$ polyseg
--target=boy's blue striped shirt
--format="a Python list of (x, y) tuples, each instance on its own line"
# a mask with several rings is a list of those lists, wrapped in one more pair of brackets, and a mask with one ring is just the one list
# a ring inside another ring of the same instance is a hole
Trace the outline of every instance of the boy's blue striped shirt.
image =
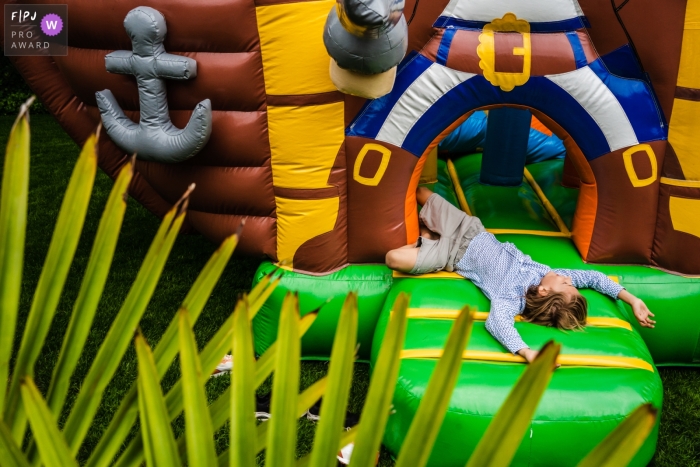
[[(475, 236), (463, 257), (456, 264), (455, 271), (478, 286), (491, 301), (491, 309), (486, 324), (487, 330), (505, 347), (513, 353), (517, 353), (520, 349), (528, 347), (514, 327), (514, 318), (525, 309), (525, 294), (530, 286), (537, 285), (552, 268), (534, 261), (510, 243), (500, 243), (493, 234), (485, 232)], [(598, 271), (582, 270), (554, 269), (557, 274), (571, 277), (572, 283), (576, 288), (592, 288), (615, 299), (623, 288)]]

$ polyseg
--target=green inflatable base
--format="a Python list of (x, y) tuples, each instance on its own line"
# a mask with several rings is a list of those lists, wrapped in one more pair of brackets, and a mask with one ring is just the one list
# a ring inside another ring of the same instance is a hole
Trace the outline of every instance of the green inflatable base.
[[(647, 348), (638, 332), (634, 328), (588, 326), (585, 331), (567, 332), (528, 323), (515, 323), (525, 341), (535, 349), (552, 339), (562, 344), (562, 356), (586, 356), (604, 366), (563, 366), (556, 371), (513, 461), (513, 466), (574, 466), (639, 405), (649, 402), (660, 409), (662, 402), (662, 385)], [(445, 467), (464, 466), (492, 419), (525, 368), (525, 364), (465, 359), (428, 465)], [(428, 275), (417, 278), (396, 279), (384, 307), (375, 335), (372, 359), (373, 364), (384, 336), (394, 298), (402, 291), (410, 294), (409, 319), (404, 349), (414, 351), (442, 349), (454, 320), (420, 317), (424, 310), (428, 316), (435, 309), (458, 310), (466, 304), (479, 311), (488, 311), (489, 302), (471, 282), (460, 279), (433, 279)], [(389, 419), (383, 443), (394, 454), (398, 453), (422, 398), (437, 361), (433, 358), (410, 357), (403, 359), (393, 400), (395, 412)], [(489, 360), (509, 354), (489, 334), (481, 320), (474, 324), (467, 351), (486, 353)], [(625, 320), (626, 311), (612, 300), (593, 291), (585, 290), (584, 294), (589, 301), (591, 316)], [(657, 435), (657, 429), (649, 437), (631, 465), (645, 466), (654, 454)], [(619, 362), (632, 363), (644, 368), (622, 368)]]
[[(356, 291), (358, 295), (359, 320), (358, 327), (359, 361), (368, 361), (372, 343), (372, 339), (378, 318), (392, 283), (392, 271), (383, 265), (352, 265), (326, 276), (312, 276), (289, 271), (284, 271), (279, 285), (253, 320), (253, 330), (255, 338), (255, 351), (260, 356), (276, 340), (280, 313), (283, 300), (288, 292), (297, 292), (299, 296), (300, 310), (302, 315), (319, 308), (318, 317), (302, 339), (302, 358), (313, 360), (325, 360), (329, 358), (340, 312), (346, 296), (351, 291)], [(270, 262), (263, 262), (256, 272), (253, 285), (257, 284), (263, 277), (278, 268)]]
[[(544, 466), (575, 465), (640, 404), (649, 402), (661, 410), (663, 388), (654, 364), (692, 366), (700, 365), (700, 278), (689, 278), (638, 265), (584, 264), (571, 239), (552, 236), (501, 234), (498, 240), (511, 242), (533, 259), (554, 268), (595, 269), (608, 275), (646, 302), (658, 321), (654, 329), (640, 328), (627, 305), (587, 289), (582, 291), (589, 301), (589, 316), (603, 319), (579, 332), (565, 332), (528, 323), (516, 323), (516, 327), (530, 347), (538, 348), (551, 339), (562, 344), (562, 357), (579, 357), (578, 365), (565, 365), (556, 371), (514, 459), (513, 465)], [(275, 340), (282, 301), (288, 291), (298, 292), (302, 314), (321, 307), (317, 320), (302, 340), (302, 358), (324, 360), (329, 357), (344, 296), (351, 290), (358, 291), (360, 319), (358, 332), (359, 358), (373, 363), (381, 345), (394, 298), (402, 291), (411, 293), (411, 310), (404, 350), (419, 352), (404, 356), (393, 400), (395, 412), (389, 419), (383, 442), (393, 454), (399, 451), (435, 366), (435, 352), (441, 350), (453, 323), (449, 316), (436, 319), (434, 310), (460, 310), (466, 303), (479, 312), (489, 311), (489, 301), (468, 279), (444, 279), (431, 275), (407, 278), (394, 276), (384, 265), (352, 265), (326, 276), (311, 276), (285, 271), (281, 283), (253, 321), (256, 352), (261, 355)], [(509, 356), (479, 321), (475, 323), (465, 360), (429, 464), (442, 467), (463, 466), (526, 365), (503, 360)], [(471, 155), (455, 161), (459, 182), (473, 214), (479, 216), (487, 228), (516, 229), (557, 232), (557, 226), (529, 184), (511, 188), (485, 186), (478, 183), (480, 155)], [(561, 187), (563, 161), (547, 161), (528, 166), (528, 170), (570, 229), (579, 190)], [(455, 189), (444, 162), (440, 161), (435, 191), (458, 207)], [(630, 465), (645, 466), (654, 454), (658, 432), (658, 424)], [(267, 261), (256, 272), (255, 283), (276, 267)]]

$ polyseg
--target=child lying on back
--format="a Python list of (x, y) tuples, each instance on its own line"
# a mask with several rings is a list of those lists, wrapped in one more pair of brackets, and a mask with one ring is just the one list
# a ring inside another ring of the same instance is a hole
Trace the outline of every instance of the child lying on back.
[(519, 313), (524, 321), (569, 330), (585, 327), (587, 316), (587, 302), (577, 288), (592, 288), (613, 298), (623, 300), (631, 306), (640, 325), (651, 328), (655, 326), (653, 315), (642, 301), (600, 272), (587, 270), (552, 269), (545, 265), (533, 261), (510, 243), (502, 243), (486, 231), (478, 217), (469, 216), (426, 188), (420, 187), (417, 192), (418, 203), (423, 206), (420, 213), (421, 235), (416, 243), (389, 251), (386, 256), (386, 265), (392, 269), (411, 274), (422, 274), (442, 270), (452, 271), (472, 281), (491, 301), (491, 308), (485, 328), (508, 350), (525, 358), (530, 363), (538, 353), (529, 348), (514, 327), (514, 319)]

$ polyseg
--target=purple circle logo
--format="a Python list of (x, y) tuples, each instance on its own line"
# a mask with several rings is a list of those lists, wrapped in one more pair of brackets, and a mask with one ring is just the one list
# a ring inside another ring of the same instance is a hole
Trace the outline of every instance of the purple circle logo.
[(42, 32), (48, 36), (56, 36), (62, 31), (63, 27), (63, 21), (59, 15), (51, 13), (44, 16), (41, 21), (41, 28)]

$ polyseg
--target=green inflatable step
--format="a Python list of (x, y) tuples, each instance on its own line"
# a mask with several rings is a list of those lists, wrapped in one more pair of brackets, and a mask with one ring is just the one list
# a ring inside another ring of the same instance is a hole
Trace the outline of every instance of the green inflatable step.
[[(325, 360), (329, 358), (341, 308), (348, 293), (355, 290), (358, 294), (359, 323), (358, 328), (359, 359), (366, 362), (369, 358), (373, 334), (383, 305), (392, 283), (392, 271), (383, 265), (351, 265), (331, 274), (323, 276), (312, 276), (291, 271), (282, 271), (281, 282), (253, 320), (253, 328), (256, 354), (261, 355), (276, 340), (281, 306), (287, 292), (298, 292), (301, 316), (318, 308), (318, 317), (302, 339), (302, 355), (303, 359)], [(253, 285), (257, 284), (262, 278), (276, 270), (277, 266), (267, 261), (261, 264), (255, 275)]]
[[(515, 323), (525, 341), (536, 349), (552, 338), (562, 344), (562, 367), (556, 371), (517, 453), (512, 466), (573, 466), (639, 405), (649, 402), (660, 409), (662, 401), (661, 381), (644, 342), (638, 332), (627, 323), (625, 310), (609, 298), (587, 289), (584, 294), (589, 301), (591, 316), (597, 319), (597, 325), (578, 332), (565, 332), (528, 323)], [(499, 345), (485, 329), (483, 320), (489, 308), (489, 300), (470, 282), (463, 279), (437, 279), (428, 275), (417, 278), (396, 278), (379, 320), (373, 346), (372, 359), (373, 364), (384, 336), (394, 298), (402, 291), (410, 294), (409, 320), (397, 387), (393, 399), (395, 412), (389, 419), (383, 442), (392, 453), (397, 453), (413, 419), (452, 324), (452, 315), (467, 303), (478, 312), (459, 377), (429, 463), (433, 466), (447, 467), (464, 465), (512, 387), (525, 368), (525, 364), (509, 362), (515, 358)], [(642, 466), (648, 463), (655, 450), (657, 433), (654, 429), (631, 465)]]

